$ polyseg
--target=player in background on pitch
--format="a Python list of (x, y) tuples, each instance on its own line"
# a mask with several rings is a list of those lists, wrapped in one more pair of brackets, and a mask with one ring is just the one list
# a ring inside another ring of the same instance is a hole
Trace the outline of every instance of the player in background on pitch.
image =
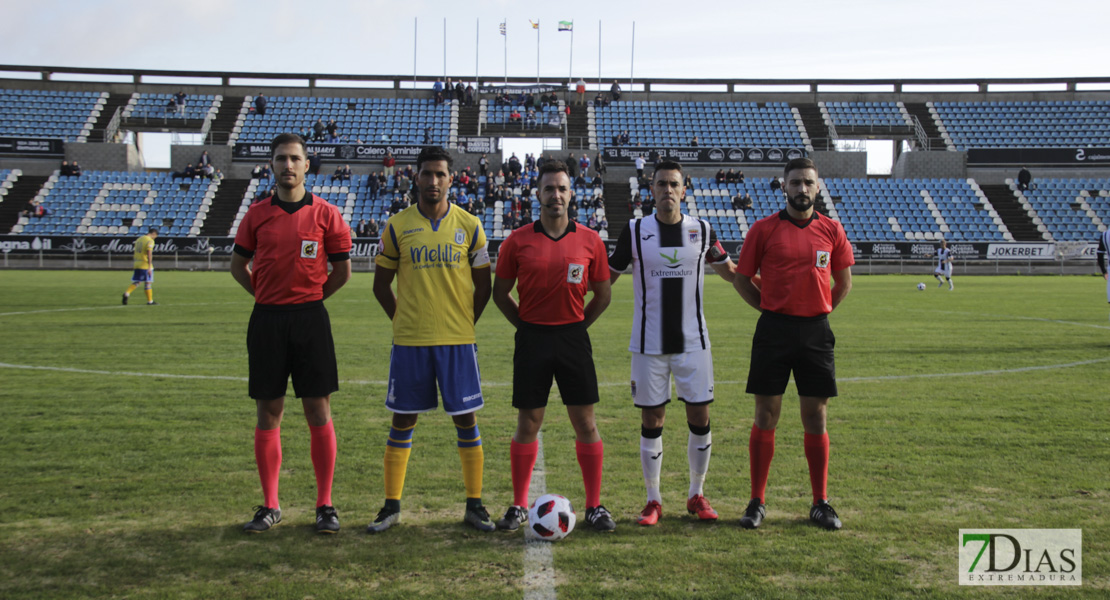
[(713, 360), (702, 306), (705, 264), (730, 283), (735, 276), (735, 267), (707, 221), (681, 213), (681, 204), (685, 198), (684, 176), (680, 163), (665, 160), (657, 165), (652, 176), (652, 195), (657, 205), (654, 215), (632, 219), (622, 232), (608, 261), (613, 283), (630, 264), (635, 292), (633, 322), (630, 344), (631, 360), (631, 390), (634, 405), (641, 409), (640, 457), (648, 502), (638, 518), (639, 525), (656, 525), (662, 513), (660, 483), (663, 448), (662, 436), (666, 406), (670, 402), (672, 374), (679, 401), (684, 403), (689, 432), (687, 450), (690, 479), (686, 509), (701, 520), (714, 521), (719, 516), (702, 493), (711, 454), (712, 439), (709, 410), (714, 390)]
[(1096, 261), (1104, 279), (1107, 281), (1107, 297), (1109, 303), (1110, 301), (1110, 275), (1108, 275), (1108, 263), (1110, 263), (1110, 229), (1100, 235), (1098, 246), (1096, 253)]
[(159, 232), (157, 228), (151, 227), (146, 234), (136, 239), (134, 243), (133, 256), (133, 272), (132, 283), (122, 295), (122, 304), (127, 306), (131, 293), (136, 290), (139, 284), (143, 284), (148, 305), (157, 305), (152, 296), (153, 275), (153, 249)]
[[(464, 522), (483, 532), (496, 529), (481, 501), (484, 455), (475, 413), (484, 405), (477, 356), (475, 326), (490, 298), (491, 284), (487, 241), (480, 219), (447, 200), (451, 182), (452, 156), (442, 147), (425, 147), (417, 157), (417, 202), (390, 217), (381, 234), (372, 291), (393, 325), (393, 345), (391, 354), (386, 406), (393, 414), (384, 457), (385, 504), (366, 531), (380, 534), (401, 520), (400, 503), (418, 414), (437, 409), (437, 384), (445, 409), (455, 424), (466, 497)], [(390, 286), (397, 279), (396, 296)]]
[(936, 250), (937, 265), (934, 271), (934, 275), (939, 282), (938, 287), (943, 287), (946, 278), (950, 291), (954, 289), (954, 285), (952, 280), (953, 262), (953, 258), (951, 252), (948, 248), (946, 240), (942, 239), (940, 243), (940, 247)]
[[(788, 202), (784, 210), (756, 222), (749, 230), (740, 252), (733, 285), (744, 300), (761, 313), (753, 338), (747, 392), (754, 395), (756, 410), (749, 441), (751, 499), (739, 524), (744, 528), (757, 529), (766, 515), (765, 492), (775, 445), (775, 431), (781, 413), (782, 397), (792, 372), (799, 396), (813, 502), (809, 519), (825, 529), (841, 529), (841, 520), (826, 498), (830, 441), (826, 429), (828, 399), (837, 395), (834, 354), (835, 339), (826, 316), (842, 302), (851, 289), (851, 266), (854, 262), (853, 250), (840, 223), (815, 211), (814, 205), (820, 190), (818, 170), (811, 159), (799, 158), (786, 163), (782, 188)], [(751, 279), (758, 273), (762, 279), (757, 287)], [(836, 284), (830, 288), (830, 277)]]
[[(597, 380), (588, 328), (610, 304), (611, 296), (606, 247), (596, 232), (569, 219), (567, 209), (573, 194), (567, 165), (559, 160), (545, 161), (539, 171), (540, 220), (516, 230), (500, 246), (493, 293), (494, 302), (516, 330), (515, 340), (512, 405), (518, 410), (518, 423), (509, 448), (514, 501), (497, 525), (500, 529), (515, 530), (527, 520), (529, 487), (538, 452), (538, 434), (544, 418), (553, 379), (558, 383), (559, 391), (576, 435), (575, 449), (585, 488), (586, 521), (597, 531), (613, 531), (616, 526), (609, 512), (600, 502), (604, 447), (594, 419), (594, 406), (599, 400)], [(584, 307), (584, 297), (592, 288), (593, 298)], [(520, 303), (510, 295), (515, 284)]]
[(340, 527), (331, 496), (337, 448), (330, 408), (330, 395), (339, 389), (337, 366), (329, 315), (323, 303), (351, 278), (351, 232), (337, 207), (308, 191), (303, 183), (309, 165), (305, 141), (296, 134), (280, 134), (271, 141), (271, 161), (276, 180), (276, 195), (251, 204), (238, 229), (230, 266), (231, 275), (255, 300), (247, 333), (249, 364), (249, 394), (256, 402), (255, 457), (265, 500), (244, 530), (251, 533), (265, 531), (282, 520), (277, 490), (282, 459), (280, 430), (288, 381), (291, 375), (295, 394), (300, 399), (310, 431), (310, 452), (317, 484), (316, 531), (325, 534), (336, 534)]

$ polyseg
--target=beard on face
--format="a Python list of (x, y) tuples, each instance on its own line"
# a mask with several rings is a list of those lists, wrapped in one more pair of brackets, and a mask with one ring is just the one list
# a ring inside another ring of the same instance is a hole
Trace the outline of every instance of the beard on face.
[(791, 207), (799, 211), (804, 212), (813, 207), (813, 200), (803, 194), (799, 194), (793, 197), (788, 197), (788, 202)]

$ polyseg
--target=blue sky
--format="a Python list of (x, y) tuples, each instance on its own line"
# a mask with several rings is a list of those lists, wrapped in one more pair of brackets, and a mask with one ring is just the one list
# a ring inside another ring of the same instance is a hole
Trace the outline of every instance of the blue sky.
[[(14, 64), (190, 70), (380, 74), (412, 74), (414, 70), (414, 18), (416, 22), (415, 72), (424, 75), (443, 74), (445, 59), (448, 73), (472, 76), (476, 68), (481, 76), (495, 78), (505, 73), (503, 42), (507, 40), (509, 76), (531, 77), (537, 74), (537, 34), (528, 21), (539, 21), (539, 74), (560, 77), (570, 74), (571, 34), (556, 31), (559, 20), (574, 20), (574, 77), (598, 78), (607, 79), (636, 77), (817, 78), (1057, 77), (1110, 75), (1104, 61), (1110, 54), (1110, 36), (1100, 31), (1110, 20), (1110, 3), (1074, 0), (993, 2), (872, 0), (767, 2), (530, 2), (484, 0), (474, 2), (415, 0), (407, 2), (314, 0), (308, 1), (183, 0), (179, 2), (120, 0), (9, 2), (5, 8), (7, 30), (0, 40), (0, 62)], [(500, 21), (507, 21), (507, 39), (497, 34)]]

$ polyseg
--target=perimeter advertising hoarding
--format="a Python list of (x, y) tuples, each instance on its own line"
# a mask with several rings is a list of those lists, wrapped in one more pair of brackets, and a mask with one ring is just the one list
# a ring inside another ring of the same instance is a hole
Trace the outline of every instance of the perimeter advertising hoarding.
[(1085, 166), (1096, 167), (1110, 167), (1110, 148), (1072, 148), (971, 148), (967, 150), (967, 162), (969, 166), (1001, 164), (1018, 166), (1025, 165)]
[[(315, 152), (324, 160), (348, 163), (371, 162), (380, 162), (389, 150), (398, 163), (414, 163), (418, 155), (425, 146), (421, 145), (357, 144), (336, 144), (308, 142), (307, 146), (310, 153)], [(233, 153), (233, 161), (264, 162), (270, 160), (270, 146), (268, 142), (242, 143), (236, 142)]]
[(28, 138), (0, 137), (0, 154), (43, 156), (64, 156), (64, 143), (62, 139), (48, 138)]
[(699, 163), (781, 165), (793, 159), (807, 156), (804, 148), (753, 147), (739, 148), (705, 147), (671, 147), (613, 146), (601, 150), (607, 164), (632, 164), (638, 156), (650, 162), (657, 157), (662, 160), (674, 160), (684, 164)]

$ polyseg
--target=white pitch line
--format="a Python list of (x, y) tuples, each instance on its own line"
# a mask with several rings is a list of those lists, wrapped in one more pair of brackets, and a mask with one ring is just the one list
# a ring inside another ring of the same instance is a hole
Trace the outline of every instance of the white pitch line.
[(1014, 319), (1061, 324), (1100, 329), (1106, 330), (1110, 330), (1110, 325), (1103, 325), (1092, 323), (1077, 322), (1039, 317), (1033, 317), (1018, 315), (1008, 315), (977, 313), (965, 311), (948, 311), (924, 309), (917, 312), (925, 312), (982, 317), (1001, 319)]
[[(524, 554), (524, 574), (522, 579), (525, 600), (556, 600), (555, 581), (551, 543), (538, 540), (529, 540), (526, 535)], [(547, 493), (545, 473), (542, 431), (537, 434), (537, 455), (530, 484), (531, 495), (537, 498)]]
[[(45, 309), (0, 313), (0, 317), (62, 312), (86, 311), (99, 310), (116, 310), (129, 308), (121, 304), (117, 305), (82, 307), (61, 308), (53, 309)], [(162, 305), (167, 306), (179, 307), (184, 306), (205, 306), (216, 305), (239, 304), (250, 305), (239, 302), (220, 302), (218, 303), (193, 303)]]

